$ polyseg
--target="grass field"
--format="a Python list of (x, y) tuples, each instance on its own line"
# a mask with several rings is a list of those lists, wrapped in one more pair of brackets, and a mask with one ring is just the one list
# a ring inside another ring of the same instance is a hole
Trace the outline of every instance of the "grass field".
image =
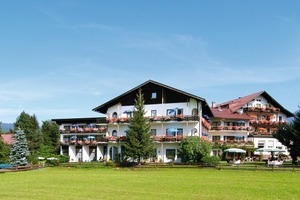
[(67, 199), (74, 200), (79, 199), (83, 200), (102, 199), (167, 199), (242, 199), (287, 199), (291, 200), (300, 198), (300, 172), (264, 171), (230, 170), (203, 169), (201, 168), (163, 168), (137, 169), (109, 168), (105, 167), (99, 168), (80, 168), (54, 167), (22, 172), (0, 173), (0, 199), (5, 200), (32, 200), (39, 199), (44, 200)]

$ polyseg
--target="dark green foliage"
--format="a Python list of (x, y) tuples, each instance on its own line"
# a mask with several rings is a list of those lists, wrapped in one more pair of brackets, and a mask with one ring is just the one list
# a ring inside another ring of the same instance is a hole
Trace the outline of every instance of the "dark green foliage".
[(50, 121), (43, 121), (42, 127), (42, 131), (43, 137), (44, 146), (48, 146), (50, 149), (48, 150), (52, 153), (58, 153), (60, 144), (59, 141), (60, 134), (59, 130), (59, 126), (54, 122)]
[(14, 141), (10, 154), (10, 161), (12, 166), (24, 166), (28, 165), (27, 157), (29, 154), (26, 137), (24, 131), (19, 129), (19, 130), (16, 131), (14, 135)]
[(300, 110), (295, 113), (293, 121), (287, 125), (284, 125), (279, 128), (276, 134), (274, 134), (275, 139), (276, 138), (284, 145), (289, 149), (290, 155), (292, 158), (293, 165), (297, 163), (297, 157), (300, 156)]
[(22, 129), (24, 132), (25, 133), (28, 144), (28, 145), (30, 152), (34, 153), (39, 149), (41, 144), (42, 144), (43, 139), (41, 131), (40, 131), (38, 122), (35, 115), (31, 116), (23, 111), (17, 119), (15, 123), (14, 124), (15, 130)]
[(210, 165), (211, 166), (215, 166), (220, 162), (220, 158), (216, 156), (212, 156), (208, 155), (204, 157), (203, 157), (201, 161), (206, 164)]
[(210, 155), (211, 150), (211, 146), (209, 142), (205, 141), (200, 138), (196, 136), (188, 136), (190, 137), (185, 137), (180, 145), (179, 152), (180, 157), (181, 155), (182, 162), (191, 163), (200, 163), (202, 162), (202, 158)]
[(124, 144), (124, 156), (130, 158), (134, 161), (136, 161), (140, 163), (142, 159), (146, 159), (150, 157), (153, 151), (153, 143), (150, 137), (150, 124), (149, 119), (144, 117), (146, 112), (144, 108), (144, 97), (140, 89), (139, 92), (136, 96), (134, 108), (133, 113), (133, 118), (130, 120), (129, 129), (126, 136), (126, 140)]
[(10, 150), (10, 146), (6, 144), (3, 142), (1, 136), (0, 138), (0, 163), (9, 163), (10, 159), (9, 161)]

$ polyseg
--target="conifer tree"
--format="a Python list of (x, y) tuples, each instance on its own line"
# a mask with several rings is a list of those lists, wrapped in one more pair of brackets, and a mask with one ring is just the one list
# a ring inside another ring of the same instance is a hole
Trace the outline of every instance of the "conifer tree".
[(153, 143), (150, 137), (151, 136), (150, 131), (150, 123), (149, 119), (145, 117), (146, 112), (144, 108), (144, 96), (141, 91), (141, 89), (140, 89), (136, 96), (132, 119), (130, 120), (129, 129), (126, 136), (126, 140), (124, 144), (124, 156), (125, 156), (134, 160), (137, 160), (138, 164), (140, 164), (141, 160), (149, 158), (151, 154), (153, 151)]
[(43, 140), (43, 144), (48, 147), (51, 148), (51, 153), (58, 153), (60, 145), (59, 140), (60, 136), (59, 127), (55, 122), (51, 121), (43, 121), (42, 128)]
[(14, 142), (11, 150), (10, 157), (11, 165), (14, 166), (24, 166), (28, 165), (27, 157), (29, 154), (28, 145), (27, 147), (27, 142), (25, 134), (23, 130), (20, 129), (16, 131), (14, 135)]
[(23, 130), (25, 134), (28, 144), (29, 149), (32, 154), (36, 153), (39, 149), (43, 142), (43, 139), (41, 131), (39, 127), (39, 124), (35, 115), (32, 116), (28, 114), (23, 111), (17, 119), (15, 123), (14, 122), (15, 131), (19, 129)]

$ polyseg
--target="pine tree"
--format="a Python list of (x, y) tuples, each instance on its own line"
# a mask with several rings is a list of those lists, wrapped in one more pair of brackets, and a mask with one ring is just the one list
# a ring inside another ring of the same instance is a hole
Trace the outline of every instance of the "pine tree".
[(20, 129), (16, 131), (14, 135), (14, 142), (11, 150), (10, 157), (11, 165), (14, 166), (24, 166), (28, 165), (27, 157), (29, 154), (26, 137), (24, 131)]
[(33, 154), (37, 152), (42, 144), (43, 140), (42, 133), (39, 127), (39, 124), (37, 119), (35, 115), (32, 116), (28, 114), (23, 111), (17, 119), (15, 123), (14, 122), (15, 131), (19, 129), (22, 129), (24, 132), (25, 133), (28, 144), (29, 149), (32, 154), (33, 152)]
[(150, 123), (149, 119), (145, 117), (146, 112), (144, 108), (144, 96), (141, 91), (141, 89), (140, 89), (136, 96), (132, 119), (130, 120), (129, 129), (126, 136), (126, 140), (124, 144), (124, 156), (125, 156), (134, 160), (138, 160), (137, 161), (139, 165), (142, 159), (146, 159), (150, 157), (152, 152), (153, 152), (153, 143), (150, 137), (151, 136), (150, 131)]
[(58, 152), (60, 145), (59, 140), (60, 136), (59, 127), (55, 122), (51, 121), (43, 121), (42, 128), (43, 140), (43, 144), (48, 147), (51, 148), (51, 153), (58, 153)]

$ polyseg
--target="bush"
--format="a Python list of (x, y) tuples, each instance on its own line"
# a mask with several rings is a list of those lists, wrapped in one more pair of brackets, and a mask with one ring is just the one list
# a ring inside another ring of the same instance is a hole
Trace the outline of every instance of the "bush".
[(48, 160), (47, 158), (46, 162), (47, 166), (58, 166), (59, 164), (59, 159), (54, 159)]
[(216, 156), (207, 156), (203, 157), (201, 161), (206, 164), (213, 165), (211, 166), (215, 166), (220, 162), (220, 158)]
[(59, 155), (58, 158), (60, 163), (65, 163), (69, 162), (69, 156), (63, 155)]
[(105, 165), (111, 167), (115, 167), (115, 163), (112, 161), (110, 160), (106, 162)]

